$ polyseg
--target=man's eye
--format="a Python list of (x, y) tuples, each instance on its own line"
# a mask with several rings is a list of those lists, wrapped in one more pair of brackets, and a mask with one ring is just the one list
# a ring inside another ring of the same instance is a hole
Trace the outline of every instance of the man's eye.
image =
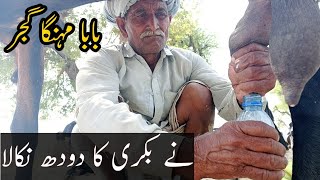
[(163, 12), (158, 12), (157, 14), (156, 12), (156, 17), (157, 17), (161, 19), (163, 19), (167, 17), (167, 13)]
[(144, 12), (138, 12), (140, 13), (136, 13), (135, 16), (139, 18), (143, 18), (147, 16), (148, 15)]

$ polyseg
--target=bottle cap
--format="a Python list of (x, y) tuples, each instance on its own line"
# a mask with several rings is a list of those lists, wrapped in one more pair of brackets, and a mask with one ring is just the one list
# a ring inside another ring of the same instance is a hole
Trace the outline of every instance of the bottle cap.
[(243, 100), (242, 107), (255, 106), (262, 106), (262, 99), (261, 95), (255, 93), (251, 93), (251, 94), (244, 96)]

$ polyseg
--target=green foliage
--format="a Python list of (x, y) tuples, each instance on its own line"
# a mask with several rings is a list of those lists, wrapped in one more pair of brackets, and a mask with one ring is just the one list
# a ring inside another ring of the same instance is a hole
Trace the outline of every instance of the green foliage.
[(275, 88), (271, 91), (269, 92), (274, 95), (278, 98), (279, 101), (278, 102), (272, 110), (274, 114), (278, 114), (278, 115), (274, 117), (276, 118), (275, 121), (277, 122), (277, 126), (281, 129), (281, 128), (286, 127), (288, 130), (289, 128), (286, 122), (284, 122), (284, 119), (287, 119), (291, 117), (289, 110), (289, 108), (287, 104), (283, 95), (281, 86), (279, 82), (277, 80)]
[[(41, 119), (47, 119), (51, 111), (59, 111), (60, 114), (65, 115), (75, 110), (75, 81), (69, 78), (66, 72), (66, 67), (68, 63), (74, 63), (78, 59), (82, 57), (82, 53), (79, 48), (80, 43), (79, 36), (79, 23), (82, 18), (87, 19), (87, 31), (91, 30), (89, 26), (91, 20), (95, 17), (98, 21), (98, 32), (102, 32), (103, 36), (106, 35), (106, 31), (107, 23), (104, 16), (102, 12), (98, 13), (96, 8), (90, 4), (83, 7), (70, 10), (60, 13), (65, 15), (64, 22), (68, 22), (74, 24), (76, 28), (74, 33), (68, 37), (63, 52), (67, 57), (63, 58), (53, 49), (46, 49), (45, 54), (45, 76), (43, 87), (40, 109), (41, 113)], [(112, 38), (115, 39), (118, 37), (117, 30), (111, 29)], [(113, 40), (106, 40), (110, 42)], [(108, 36), (104, 37), (108, 39)]]
[(285, 172), (285, 176), (281, 179), (284, 180), (291, 180), (292, 178), (292, 168), (293, 162), (291, 161), (290, 160), (287, 166), (284, 171)]
[[(12, 85), (11, 80), (11, 76), (15, 70), (14, 59), (13, 55), (4, 53), (0, 53), (0, 83), (6, 85), (6, 86), (10, 86)], [(3, 49), (4, 47), (4, 45), (2, 44), (0, 44), (0, 49)]]
[(198, 54), (206, 59), (210, 56), (210, 50), (217, 47), (217, 43), (216, 43), (214, 35), (204, 31), (203, 29), (199, 28), (199, 25), (194, 15), (184, 8), (182, 3), (182, 6), (180, 10), (174, 18), (173, 18), (170, 29), (169, 36), (168, 44), (172, 46), (188, 49)]
[(44, 79), (40, 109), (41, 115), (40, 119), (47, 119), (51, 111), (58, 108), (58, 112), (65, 115), (75, 110), (75, 105), (75, 83), (73, 80), (69, 79), (65, 72), (64, 72), (67, 61), (74, 61), (81, 57), (80, 51), (78, 47), (80, 43), (78, 37), (78, 24), (80, 19), (74, 14), (72, 10), (67, 11), (62, 14), (67, 14), (67, 18), (63, 21), (69, 22), (75, 25), (76, 29), (74, 33), (68, 37), (64, 48), (62, 52), (68, 56), (64, 59), (54, 50), (48, 47), (45, 51), (45, 66)]
[(47, 119), (51, 111), (58, 108), (58, 112), (65, 115), (71, 112), (75, 109), (75, 90), (72, 85), (72, 82), (65, 73), (63, 73), (65, 63), (63, 59), (52, 49), (47, 49), (45, 53), (45, 67), (44, 80), (42, 92), (42, 96), (40, 105), (40, 109), (42, 116), (39, 118), (43, 119)]
[(289, 111), (288, 105), (286, 104), (285, 99), (282, 92), (282, 88), (279, 82), (277, 80), (275, 88), (270, 92), (278, 96), (280, 101), (276, 107), (277, 110), (283, 113), (288, 113)]

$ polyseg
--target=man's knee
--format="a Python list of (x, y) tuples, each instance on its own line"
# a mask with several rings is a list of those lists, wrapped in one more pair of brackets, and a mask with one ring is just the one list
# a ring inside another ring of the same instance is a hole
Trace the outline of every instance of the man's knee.
[(198, 83), (189, 83), (184, 89), (184, 90), (181, 96), (181, 100), (184, 101), (189, 104), (192, 108), (196, 110), (205, 112), (208, 111), (212, 111), (214, 108), (214, 106), (211, 92), (208, 87)]
[[(182, 124), (189, 120), (191, 117), (200, 116), (211, 116), (212, 113), (213, 115), (214, 110), (214, 106), (212, 98), (211, 91), (205, 86), (198, 83), (189, 83), (184, 89), (181, 95), (176, 107), (177, 111), (178, 121)], [(202, 119), (204, 118), (197, 117), (197, 119)]]
[(190, 133), (194, 133), (197, 135), (202, 134), (206, 132), (210, 129), (209, 127), (213, 120), (214, 116), (214, 106), (211, 91), (205, 86), (198, 83), (190, 83), (185, 87), (176, 107), (177, 113), (178, 121), (180, 125), (186, 124), (185, 132)]

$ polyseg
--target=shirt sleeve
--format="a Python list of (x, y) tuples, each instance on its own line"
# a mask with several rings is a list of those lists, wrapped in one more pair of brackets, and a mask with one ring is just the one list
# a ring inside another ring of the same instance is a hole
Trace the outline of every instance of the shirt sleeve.
[(203, 82), (209, 87), (212, 94), (214, 104), (217, 109), (220, 116), (226, 120), (235, 120), (242, 110), (239, 105), (237, 101), (235, 93), (230, 81), (224, 78), (220, 75), (200, 56), (194, 53), (190, 52), (190, 54), (192, 61), (192, 69), (191, 80), (198, 80)]
[(119, 78), (118, 74), (121, 57), (120, 52), (116, 52), (104, 50), (101, 50), (97, 53), (91, 53), (87, 59), (77, 61), (77, 66), (79, 70), (76, 80), (77, 98), (77, 106), (78, 110), (77, 117), (77, 124), (80, 132), (83, 133), (163, 133), (160, 127), (155, 124), (148, 124), (146, 119), (142, 115), (130, 112), (129, 107), (126, 103), (118, 103), (118, 96), (120, 95), (119, 86)]

